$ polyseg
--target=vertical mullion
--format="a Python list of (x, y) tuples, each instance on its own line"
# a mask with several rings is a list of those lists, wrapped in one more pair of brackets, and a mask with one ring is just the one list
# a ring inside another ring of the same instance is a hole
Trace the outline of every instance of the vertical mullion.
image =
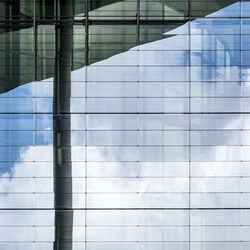
[(11, 74), (11, 56), (9, 52), (10, 52), (11, 46), (11, 35), (12, 31), (11, 31), (10, 27), (7, 26), (11, 24), (9, 23), (10, 17), (10, 5), (9, 3), (5, 3), (5, 16), (7, 17), (6, 20), (6, 26), (5, 31), (4, 40), (5, 58), (4, 56), (5, 64), (5, 68), (4, 72), (6, 76), (10, 76)]
[(89, 63), (89, 24), (88, 7), (88, 0), (85, 0), (85, 65), (87, 66)]
[(189, 96), (189, 103), (188, 101), (189, 108), (189, 112), (188, 116), (189, 125), (188, 130), (189, 128), (189, 133), (188, 138), (189, 136), (189, 147), (188, 151), (189, 159), (189, 170), (188, 168), (189, 173), (188, 177), (189, 179), (189, 183), (188, 181), (189, 187), (189, 195), (188, 199), (189, 205), (188, 203), (189, 213), (188, 212), (189, 219), (188, 217), (189, 223), (189, 232), (188, 238), (189, 236), (189, 242), (188, 244), (189, 250), (191, 250), (191, 79), (192, 81), (191, 76), (191, 27), (190, 23), (191, 19), (191, 0), (188, 0), (188, 39), (189, 45), (188, 43), (189, 49), (189, 54), (188, 63), (189, 71), (188, 69), (189, 75), (189, 82), (188, 86)]
[(36, 0), (33, 0), (33, 49), (34, 57), (33, 55), (34, 61), (34, 70), (33, 81), (37, 81), (37, 30), (36, 13)]
[[(139, 186), (140, 170), (140, 165), (139, 152), (140, 148), (139, 141), (139, 118), (140, 114), (139, 112), (140, 84), (140, 76), (139, 72), (140, 68), (140, 60), (138, 48), (137, 47), (136, 54), (137, 58), (136, 73), (136, 92), (137, 90), (136, 97), (136, 159), (137, 177), (137, 181)], [(137, 0), (136, 20), (136, 44), (137, 46), (140, 45), (140, 0)], [(138, 250), (139, 248), (139, 244), (137, 241), (136, 248)], [(139, 197), (140, 195), (138, 192), (137, 194), (137, 198), (139, 201)], [(139, 230), (139, 225), (136, 226), (137, 230)]]
[(85, 157), (84, 168), (85, 186), (84, 209), (84, 217), (85, 223), (84, 240), (84, 249), (87, 250), (87, 180), (88, 174), (87, 149), (88, 142), (87, 137), (87, 93), (87, 88), (88, 84), (87, 79), (88, 70), (89, 58), (89, 23), (88, 16), (89, 18), (88, 9), (88, 4), (89, 4), (88, 0), (85, 0), (85, 24), (84, 22), (85, 28), (85, 62), (86, 68), (84, 77), (85, 87), (85, 118), (84, 116), (85, 128), (84, 132), (85, 134), (85, 144), (84, 151)]
[(136, 19), (136, 45), (139, 45), (140, 43), (140, 0), (137, 0), (137, 4)]
[[(243, 163), (243, 156), (242, 152), (243, 142), (243, 126), (242, 107), (243, 107), (242, 102), (243, 93), (242, 92), (242, 6), (243, 2), (244, 1), (240, 0), (240, 45), (239, 50), (240, 56), (240, 65), (239, 69), (240, 77), (240, 90), (241, 96), (240, 94), (241, 99), (240, 106), (241, 107), (240, 111), (241, 113), (240, 118), (241, 122), (240, 124), (241, 128), (240, 139), (241, 154), (240, 163), (240, 194), (241, 192), (240, 201), (240, 210), (243, 206), (241, 205), (243, 204), (242, 200), (243, 190), (243, 172), (244, 174), (243, 168), (244, 164)], [(243, 232), (243, 219), (242, 210), (241, 210), (240, 215), (240, 242), (241, 242), (240, 246), (240, 250), (244, 249), (243, 248), (243, 236), (242, 238)]]

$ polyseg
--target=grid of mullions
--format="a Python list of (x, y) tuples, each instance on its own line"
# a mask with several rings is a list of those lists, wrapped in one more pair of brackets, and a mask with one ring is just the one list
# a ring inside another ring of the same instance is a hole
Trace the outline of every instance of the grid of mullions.
[[(66, 110), (53, 111), (53, 79), (56, 49), (56, 33), (59, 17), (55, 19), (56, 10), (46, 12), (45, 2), (34, 6), (40, 10), (34, 15), (24, 8), (24, 21), (16, 20), (18, 28), (13, 28), (13, 20), (8, 20), (2, 30), (9, 29), (9, 33), (0, 32), (0, 38), (5, 46), (1, 52), (7, 59), (0, 62), (1, 72), (5, 74), (10, 73), (27, 84), (0, 95), (0, 169), (1, 173), (0, 198), (0, 248), (30, 250), (52, 249), (55, 240), (54, 225), (54, 181), (67, 183), (67, 179), (72, 178), (72, 189), (74, 218), (73, 225), (73, 250), (123, 249), (143, 250), (159, 249), (184, 250), (237, 249), (245, 250), (250, 248), (249, 229), (250, 167), (249, 52), (249, 39), (248, 2), (221, 1), (221, 5), (230, 9), (204, 19), (203, 16), (220, 10), (210, 1), (163, 1), (122, 2), (105, 6), (91, 1), (87, 9), (91, 10), (86, 18), (86, 7), (81, 1), (77, 1), (80, 12), (76, 14), (73, 31), (72, 72), (71, 79), (71, 94), (59, 97), (71, 100), (71, 146), (62, 144), (62, 154), (71, 150), (72, 176), (53, 176), (53, 117), (58, 114), (66, 124)], [(33, 16), (36, 29), (27, 19)], [(13, 57), (5, 56), (12, 50)], [(25, 23), (26, 27), (19, 28)]]
[[(155, 19), (159, 20), (170, 19), (179, 19), (185, 17), (203, 17), (208, 14), (213, 13), (224, 7), (235, 4), (235, 8), (232, 10), (229, 9), (226, 14), (221, 14), (225, 17), (241, 17), (241, 9), (240, 2), (232, 0), (227, 1), (225, 0), (210, 1), (206, 0), (203, 1), (199, 0), (161, 0), (157, 1), (141, 0), (131, 0), (123, 2), (112, 0), (106, 0), (102, 1), (94, 0), (74, 0), (72, 3), (72, 13), (67, 15), (67, 17), (73, 18), (83, 18), (87, 16), (86, 13), (88, 13), (88, 16), (95, 19), (120, 19), (118, 18), (129, 19), (133, 18), (139, 13), (142, 19)], [(65, 1), (56, 0), (52, 1), (46, 0), (23, 0), (17, 1), (11, 0), (0, 3), (0, 18), (3, 20), (13, 18), (19, 18), (23, 20), (28, 20), (35, 16), (39, 19), (55, 19), (59, 16), (61, 6), (65, 5)], [(243, 11), (243, 16), (248, 17), (247, 13), (248, 9), (247, 4), (248, 0), (242, 0), (244, 8)]]

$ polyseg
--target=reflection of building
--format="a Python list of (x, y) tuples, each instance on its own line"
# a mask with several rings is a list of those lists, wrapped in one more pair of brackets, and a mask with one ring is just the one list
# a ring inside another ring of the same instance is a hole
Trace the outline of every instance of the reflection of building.
[(108, 250), (112, 249), (133, 250), (169, 249), (174, 250), (249, 249), (249, 155), (249, 51), (250, 38), (247, 1), (191, 1), (179, 0), (153, 1), (86, 1), (87, 6), (81, 1), (60, 0), (56, 1), (0, 1), (0, 18), (2, 22), (0, 38), (4, 47), (0, 53), (1, 60), (0, 133), (0, 217), (0, 249), (23, 250), (63, 249), (72, 250)]

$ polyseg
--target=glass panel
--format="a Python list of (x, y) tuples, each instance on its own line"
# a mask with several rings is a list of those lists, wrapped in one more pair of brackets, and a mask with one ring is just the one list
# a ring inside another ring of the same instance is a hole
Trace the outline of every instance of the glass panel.
[[(152, 178), (104, 178), (106, 179), (98, 178), (93, 179), (89, 179), (87, 183), (87, 188), (90, 193), (127, 193), (127, 192), (131, 193), (144, 192), (142, 193), (163, 192), (188, 192), (188, 178), (175, 178), (171, 179), (167, 178), (158, 178), (160, 179)], [(114, 189), (115, 186), (115, 191)]]
[[(195, 227), (191, 227), (191, 233), (190, 231), (192, 241), (229, 241), (230, 238), (230, 241), (240, 241), (241, 237), (241, 227), (239, 226), (219, 226), (201, 227), (197, 226)], [(203, 232), (202, 234), (200, 233)]]
[[(123, 52), (136, 45), (136, 25), (101, 25), (89, 25), (89, 63), (94, 63), (101, 60), (105, 59), (113, 55)], [(105, 14), (112, 12), (113, 18), (119, 17), (120, 13), (124, 15), (125, 12), (128, 16), (136, 11), (133, 7), (136, 1), (129, 1), (125, 3), (115, 3), (107, 6), (103, 12), (100, 10), (96, 10), (90, 13), (90, 17), (100, 18), (102, 17), (98, 17), (101, 13)], [(91, 67), (90, 66), (89, 71), (90, 76), (88, 80), (93, 81), (97, 81), (101, 80), (104, 81), (108, 80), (108, 76), (117, 76), (110, 81), (119, 81), (119, 77), (125, 77), (121, 73), (125, 71), (124, 67), (119, 69), (115, 75), (114, 73), (108, 74), (102, 74), (103, 69), (99, 69), (99, 74), (103, 75), (98, 77), (94, 74), (94, 70), (98, 70)], [(129, 8), (131, 9), (130, 13), (126, 12), (122, 9), (120, 11), (124, 11), (119, 13), (119, 9), (119, 8)], [(116, 9), (112, 10), (113, 7), (116, 7)], [(108, 18), (104, 16), (104, 20)], [(106, 64), (102, 61), (102, 65)], [(112, 71), (116, 70), (113, 67)], [(103, 4), (108, 3), (104, 1)], [(108, 70), (108, 68), (104, 69)], [(126, 70), (129, 71), (129, 69)]]
[(105, 208), (160, 208), (158, 207), (167, 208), (186, 208), (190, 205), (188, 205), (189, 198), (188, 194), (183, 194), (179, 193), (169, 194), (168, 193), (162, 194), (158, 193), (150, 194), (151, 193), (145, 194), (125, 194), (119, 193), (121, 194), (88, 194), (87, 198), (88, 208), (96, 208), (100, 207)]
[[(143, 44), (143, 46), (137, 47), (138, 49), (142, 48), (142, 50), (185, 50), (189, 48), (189, 22), (185, 21), (172, 21), (162, 25), (161, 23), (157, 25), (151, 24), (142, 24), (140, 27), (140, 44)], [(141, 2), (145, 4), (148, 2)], [(162, 39), (166, 37), (168, 39)]]
[(225, 131), (192, 131), (190, 137), (191, 135), (191, 144), (194, 145), (242, 145), (241, 136), (242, 135), (247, 135), (246, 133), (242, 134), (242, 132), (240, 131), (229, 131), (223, 130)]
[(95, 19), (99, 19), (104, 20), (109, 19), (107, 20), (120, 19), (135, 19), (136, 14), (136, 10), (137, 4), (136, 0), (130, 0), (125, 2), (111, 1), (105, 0), (100, 3), (100, 1), (95, 0), (91, 0), (89, 3), (89, 14), (90, 18)]
[(144, 19), (154, 19), (158, 20), (172, 19), (176, 20), (180, 19), (180, 20), (184, 19), (185, 16), (187, 16), (188, 10), (188, 1), (184, 0), (178, 0), (176, 1), (172, 0), (168, 0), (156, 2), (152, 2), (147, 0), (144, 0), (140, 2), (140, 16)]
[(188, 215), (187, 211), (179, 210), (159, 211), (161, 210), (139, 210), (111, 211), (105, 210), (99, 211), (89, 210), (87, 213), (87, 225), (92, 226), (106, 226), (110, 225), (115, 226), (123, 225), (125, 226), (129, 226), (133, 225), (134, 226), (138, 225), (143, 226), (155, 226), (170, 225), (168, 226), (175, 225), (188, 225)]
[(240, 2), (236, 3), (233, 1), (218, 0), (215, 2), (210, 1), (206, 0), (205, 1), (197, 0), (192, 0), (191, 3), (191, 15), (195, 17), (203, 17), (207, 15), (207, 13), (209, 17), (240, 17), (241, 13), (240, 4)]

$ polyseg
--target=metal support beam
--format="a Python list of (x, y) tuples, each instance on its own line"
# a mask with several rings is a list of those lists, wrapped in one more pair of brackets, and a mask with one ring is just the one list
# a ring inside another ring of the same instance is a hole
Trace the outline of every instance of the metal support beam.
[(55, 66), (54, 89), (54, 108), (53, 112), (54, 116), (54, 182), (55, 204), (55, 237), (54, 250), (72, 250), (73, 219), (72, 200), (72, 185), (71, 152), (71, 126), (70, 107), (71, 85), (72, 50), (73, 48), (73, 22), (70, 22), (73, 12), (72, 0), (60, 0), (60, 17), (61, 22), (56, 26), (56, 57)]

